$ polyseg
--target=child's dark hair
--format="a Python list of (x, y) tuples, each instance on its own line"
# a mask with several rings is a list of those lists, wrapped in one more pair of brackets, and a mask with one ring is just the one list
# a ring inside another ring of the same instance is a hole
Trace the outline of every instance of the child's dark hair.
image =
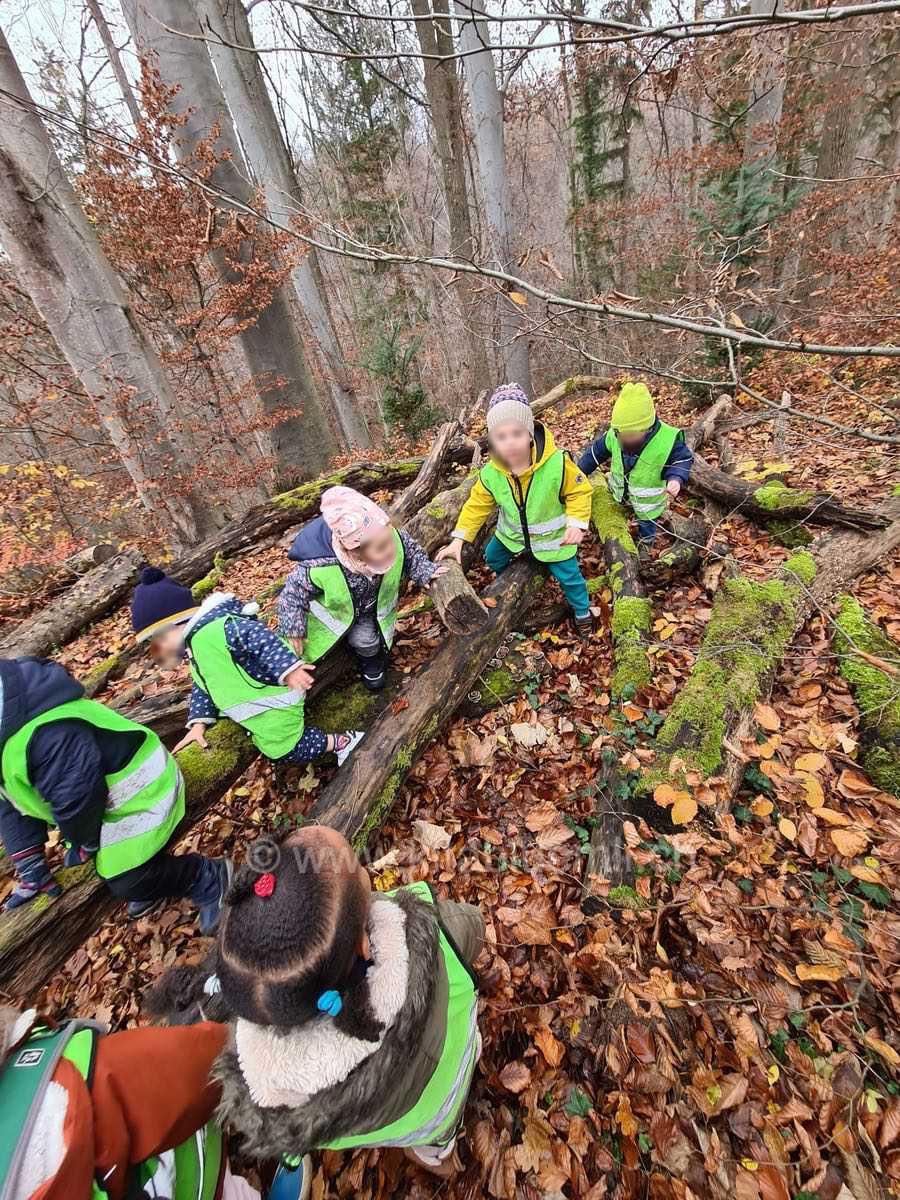
[(359, 961), (359, 949), (367, 926), (369, 898), (354, 869), (355, 856), (327, 844), (318, 846), (310, 829), (305, 834), (295, 831), (281, 838), (263, 837), (251, 845), (247, 863), (237, 872), (225, 900), (218, 941), (217, 971), (225, 1003), (231, 1012), (257, 1024), (291, 1028), (321, 1016), (317, 1004), (324, 992), (336, 991), (341, 997), (341, 1009), (333, 1021), (348, 1036), (377, 1042), (382, 1027), (372, 1010), (364, 972)]

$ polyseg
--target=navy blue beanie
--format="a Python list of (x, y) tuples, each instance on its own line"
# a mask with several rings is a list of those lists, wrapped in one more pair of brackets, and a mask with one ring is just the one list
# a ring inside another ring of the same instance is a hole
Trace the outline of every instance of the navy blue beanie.
[(157, 567), (145, 566), (141, 573), (140, 581), (134, 592), (131, 608), (132, 623), (138, 642), (146, 641), (173, 626), (187, 622), (199, 610), (190, 590), (167, 577), (163, 571)]

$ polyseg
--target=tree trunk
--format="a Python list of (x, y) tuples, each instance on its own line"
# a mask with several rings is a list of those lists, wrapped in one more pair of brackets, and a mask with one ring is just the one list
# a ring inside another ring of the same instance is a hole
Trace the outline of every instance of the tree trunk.
[(86, 0), (86, 5), (105, 49), (123, 100), (130, 113), (135, 129), (139, 128), (142, 118), (140, 108), (123, 65), (119, 51), (98, 0)]
[(63, 645), (89, 624), (111, 611), (125, 597), (137, 580), (142, 557), (138, 550), (131, 549), (118, 554), (87, 572), (62, 594), (16, 626), (0, 640), (0, 655), (11, 657), (48, 655), (55, 646)]
[(859, 711), (862, 736), (860, 761), (873, 782), (885, 792), (900, 797), (900, 648), (866, 617), (864, 610), (852, 596), (844, 595), (841, 600), (835, 624), (834, 649), (840, 657), (840, 672), (850, 686)]
[(307, 817), (311, 820), (337, 828), (360, 849), (389, 812), (410, 766), (472, 689), (482, 670), (532, 601), (543, 583), (543, 575), (533, 564), (516, 563), (487, 589), (483, 596), (496, 601), (485, 628), (473, 637), (448, 639), (400, 696), (409, 702), (399, 713), (394, 705), (375, 721), (346, 769), (323, 790)]
[[(411, 0), (412, 13), (418, 17), (415, 28), (423, 56), (422, 67), (449, 226), (449, 256), (471, 262), (478, 261), (478, 248), (472, 226), (466, 180), (465, 135), (460, 82), (457, 72), (448, 0)], [(479, 332), (478, 309), (478, 278), (471, 275), (461, 275), (456, 284), (466, 330), (462, 345), (471, 349), (471, 390), (477, 394), (491, 387), (491, 374), (483, 336)]]
[[(277, 222), (288, 225), (305, 214), (303, 199), (288, 150), (266, 84), (257, 52), (238, 47), (253, 47), (252, 31), (241, 0), (200, 0), (195, 7), (197, 15), (214, 33), (207, 45), (225, 97), (231, 111), (248, 166), (264, 193), (267, 212)], [(293, 269), (292, 278), (297, 298), (317, 345), (340, 427), (349, 447), (369, 447), (372, 441), (365, 415), (355, 392), (322, 288), (315, 248), (310, 248), (302, 261)]]
[[(455, 0), (455, 10), (459, 26), (459, 44), (466, 56), (464, 62), (484, 212), (486, 216), (490, 261), (508, 274), (514, 268), (511, 231), (511, 213), (504, 145), (503, 100), (498, 86), (488, 24), (481, 8), (470, 0)], [(505, 293), (498, 296), (500, 339), (500, 353), (506, 379), (516, 381), (531, 395), (530, 353), (527, 315), (523, 304), (516, 303)]]
[[(200, 33), (200, 25), (178, 0), (123, 0), (123, 12), (139, 50), (155, 53), (163, 82), (182, 86), (171, 102), (172, 111), (187, 118), (174, 147), (187, 171), (197, 168), (194, 156), (199, 145), (208, 140), (214, 127), (219, 127), (214, 149), (227, 155), (210, 170), (209, 179), (216, 188), (246, 205), (255, 204), (255, 185), (244, 165), (243, 154), (225, 98), (204, 41), (170, 33), (166, 27)], [(263, 411), (276, 422), (269, 433), (269, 442), (281, 479), (312, 478), (338, 447), (328, 416), (316, 394), (292, 311), (290, 286), (283, 283), (260, 312), (252, 306), (245, 315), (250, 322), (239, 337), (258, 391)], [(243, 273), (234, 270), (223, 253), (213, 255), (219, 275), (229, 284), (243, 283)], [(247, 262), (254, 256), (251, 242), (243, 244), (242, 254)]]
[(445, 423), (438, 429), (433, 443), (415, 479), (393, 502), (390, 507), (390, 515), (396, 525), (403, 526), (435, 493), (451, 443), (461, 431), (458, 421), (454, 420)]
[(18, 102), (7, 105), (0, 126), (0, 236), (17, 275), (94, 404), (98, 416), (124, 466), (145, 509), (170, 524), (176, 540), (183, 544), (197, 539), (196, 514), (187, 501), (160, 489), (154, 475), (160, 463), (146, 464), (141, 450), (158, 436), (165, 454), (165, 438), (155, 433), (135, 439), (130, 430), (137, 419), (125, 415), (151, 410), (161, 395), (177, 403), (158, 356), (134, 320), (123, 290), (74, 194), (5, 39), (0, 32), (0, 86)]
[(878, 533), (842, 532), (822, 536), (807, 550), (792, 556), (775, 576), (762, 583), (740, 576), (721, 585), (695, 666), (672, 705), (656, 740), (657, 760), (641, 785), (646, 792), (661, 782), (683, 783), (686, 775), (695, 771), (705, 778), (723, 775), (725, 783), (720, 795), (719, 811), (726, 811), (743, 775), (745, 763), (739, 743), (753, 732), (753, 707), (768, 695), (775, 671), (793, 638), (813, 612), (856, 577), (900, 545), (900, 498), (886, 502), (884, 511), (892, 523)]
[(428, 589), (443, 624), (451, 634), (459, 636), (472, 636), (486, 627), (489, 619), (488, 611), (468, 582), (460, 566), (453, 562), (445, 563), (446, 573), (435, 578)]

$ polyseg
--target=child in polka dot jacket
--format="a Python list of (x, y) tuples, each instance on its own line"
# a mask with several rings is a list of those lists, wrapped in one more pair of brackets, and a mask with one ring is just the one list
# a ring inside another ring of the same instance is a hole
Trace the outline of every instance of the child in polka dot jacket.
[(244, 605), (230, 593), (213, 593), (197, 606), (189, 589), (181, 586), (154, 567), (145, 568), (132, 602), (132, 620), (138, 642), (148, 642), (162, 664), (174, 667), (185, 655), (190, 663), (193, 685), (189, 707), (186, 736), (173, 748), (177, 751), (194, 742), (207, 749), (205, 728), (225, 716), (246, 728), (259, 752), (276, 762), (304, 764), (332, 750), (341, 765), (364, 736), (361, 731), (347, 730), (332, 734), (304, 723), (305, 694), (312, 685), (314, 667), (303, 663), (289, 645), (257, 618), (257, 604)]

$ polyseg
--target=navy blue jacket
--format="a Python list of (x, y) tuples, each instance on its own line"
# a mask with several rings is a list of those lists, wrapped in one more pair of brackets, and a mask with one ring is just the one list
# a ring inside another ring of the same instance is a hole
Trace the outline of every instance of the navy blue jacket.
[[(137, 750), (144, 735), (100, 730), (77, 719), (59, 719), (40, 727), (31, 739), (28, 750), (28, 768), (31, 781), (51, 809), (63, 836), (74, 845), (95, 848), (99, 842), (99, 831), (108, 797), (106, 776), (123, 768)], [(83, 696), (84, 689), (60, 664), (41, 658), (0, 659), (0, 751), (10, 737), (33, 718), (57, 706)], [(8, 855), (43, 844), (48, 830), (43, 821), (20, 814), (4, 796), (0, 798), (0, 834)]]
[[(662, 473), (663, 480), (677, 479), (684, 485), (688, 482), (693, 462), (693, 453), (681, 434), (674, 444)], [(588, 476), (611, 458), (605, 443), (608, 427), (605, 427), (594, 441), (582, 454), (578, 461), (578, 466)], [(628, 451), (623, 446), (623, 466), (627, 477), (635, 465), (642, 450), (659, 429), (660, 423), (658, 417), (654, 424), (636, 449)]]

